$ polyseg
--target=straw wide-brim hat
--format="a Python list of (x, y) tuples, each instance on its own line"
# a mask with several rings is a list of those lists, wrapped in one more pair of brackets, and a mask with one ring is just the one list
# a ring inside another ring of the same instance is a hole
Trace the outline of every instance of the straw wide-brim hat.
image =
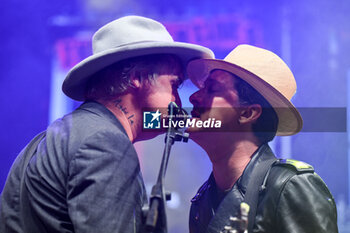
[(63, 83), (62, 89), (65, 94), (74, 100), (83, 101), (85, 97), (86, 84), (90, 76), (100, 70), (116, 62), (126, 59), (139, 56), (157, 54), (172, 54), (178, 56), (185, 66), (189, 60), (200, 58), (214, 58), (213, 52), (209, 49), (198, 45), (178, 42), (174, 42), (170, 34), (162, 24), (154, 20), (139, 16), (125, 16), (109, 23), (98, 30), (94, 35), (92, 40), (93, 54), (76, 65), (70, 70)]
[(204, 82), (208, 77), (211, 71), (218, 69), (227, 71), (239, 77), (249, 84), (261, 94), (270, 104), (274, 109), (279, 119), (276, 135), (292, 135), (298, 133), (302, 128), (303, 123), (301, 115), (290, 101), (296, 91), (296, 81), (291, 71), (281, 58), (270, 51), (250, 45), (239, 45), (226, 56), (224, 60), (214, 59), (200, 59), (192, 61), (188, 64), (187, 71), (189, 77), (196, 86), (200, 88), (204, 86)]

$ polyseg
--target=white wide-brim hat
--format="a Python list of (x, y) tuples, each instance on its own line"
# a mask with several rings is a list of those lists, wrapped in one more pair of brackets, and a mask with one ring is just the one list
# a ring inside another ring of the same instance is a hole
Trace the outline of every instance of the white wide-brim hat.
[(98, 30), (94, 35), (92, 40), (93, 54), (76, 65), (70, 70), (65, 79), (62, 86), (62, 90), (66, 95), (75, 100), (82, 101), (85, 99), (85, 94), (86, 84), (90, 76), (100, 70), (116, 62), (126, 59), (139, 56), (157, 54), (172, 54), (178, 56), (184, 65), (187, 65), (188, 61), (199, 58), (214, 58), (213, 52), (209, 49), (198, 45), (179, 42), (174, 42), (170, 34), (162, 24), (154, 20), (148, 18), (137, 16), (125, 16), (109, 23)]
[(237, 76), (249, 84), (263, 96), (270, 104), (274, 109), (279, 119), (276, 135), (292, 135), (298, 133), (302, 128), (303, 123), (301, 115), (290, 101), (296, 91), (296, 84), (295, 79), (291, 71), (281, 58), (269, 51), (264, 49), (249, 45), (239, 45), (226, 56), (224, 60), (214, 59), (199, 59), (191, 61), (188, 65), (187, 70), (188, 76), (196, 86), (200, 88), (204, 86), (204, 82), (208, 77), (211, 71), (218, 69), (227, 71)]

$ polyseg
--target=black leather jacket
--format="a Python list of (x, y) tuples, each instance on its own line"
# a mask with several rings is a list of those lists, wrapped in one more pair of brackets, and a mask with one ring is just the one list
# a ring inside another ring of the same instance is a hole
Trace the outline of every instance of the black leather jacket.
[[(287, 163), (280, 162), (273, 165), (267, 178), (267, 187), (265, 191), (260, 194), (253, 232), (284, 233), (334, 233), (338, 232), (336, 206), (333, 198), (326, 185), (318, 175), (316, 174), (311, 166), (307, 166), (302, 169)], [(247, 185), (252, 171), (264, 160), (275, 156), (267, 144), (265, 144), (258, 149), (245, 169), (242, 175), (232, 188), (221, 200), (218, 196), (215, 181), (212, 175), (202, 186), (196, 195), (192, 200), (190, 215), (190, 233), (219, 232), (223, 230), (224, 226), (228, 224), (230, 216), (237, 216), (240, 204), (243, 200), (245, 195)]]

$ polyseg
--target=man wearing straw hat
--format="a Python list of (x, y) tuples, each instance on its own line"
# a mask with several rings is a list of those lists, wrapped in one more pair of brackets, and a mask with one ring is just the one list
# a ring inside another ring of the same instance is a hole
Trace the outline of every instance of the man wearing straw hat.
[[(222, 121), (221, 129), (209, 132), (202, 128), (189, 128), (191, 138), (206, 151), (212, 163), (213, 170), (208, 180), (202, 186), (192, 201), (190, 216), (190, 232), (224, 232), (225, 225), (228, 233), (230, 228), (242, 228), (242, 224), (246, 224), (244, 217), (248, 219), (248, 232), (281, 232), (296, 233), (304, 232), (323, 233), (338, 232), (336, 209), (334, 199), (323, 181), (314, 171), (313, 167), (303, 162), (292, 160), (277, 160), (267, 143), (273, 139), (275, 135), (282, 135), (286, 136), (298, 133), (302, 127), (302, 118), (297, 110), (290, 101), (296, 90), (296, 84), (293, 74), (285, 63), (275, 54), (267, 50), (248, 45), (240, 45), (230, 52), (224, 60), (208, 59), (200, 59), (190, 62), (187, 69), (189, 77), (200, 89), (189, 98), (193, 106), (192, 117), (204, 121), (210, 118)], [(248, 203), (250, 208), (248, 218), (245, 212), (249, 209), (242, 202)]]
[(212, 58), (213, 54), (209, 49), (191, 44), (175, 42), (162, 24), (147, 18), (135, 16), (127, 16), (106, 24), (94, 34), (92, 44), (94, 53), (71, 69), (63, 84), (63, 92), (72, 99), (85, 102), (76, 110), (51, 124), (46, 130), (31, 141), (18, 157), (12, 167), (1, 196), (0, 217), (1, 232), (119, 232), (140, 232), (142, 216), (141, 209), (147, 199), (138, 158), (132, 143), (154, 137), (157, 134), (146, 134), (142, 129), (142, 108), (147, 107), (166, 108), (171, 100), (181, 105), (177, 90), (178, 86), (183, 80), (183, 68), (189, 60), (197, 58)]

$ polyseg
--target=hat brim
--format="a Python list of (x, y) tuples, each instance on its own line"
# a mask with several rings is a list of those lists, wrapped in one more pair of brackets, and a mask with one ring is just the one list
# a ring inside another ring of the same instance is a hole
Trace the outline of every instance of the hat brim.
[(281, 136), (286, 136), (298, 133), (302, 128), (303, 123), (301, 115), (292, 103), (278, 91), (276, 89), (253, 73), (239, 66), (222, 60), (206, 59), (200, 59), (189, 62), (187, 69), (188, 76), (195, 85), (200, 88), (204, 86), (204, 82), (208, 77), (211, 71), (217, 69), (224, 70), (236, 75), (249, 84), (261, 94), (270, 104), (274, 108), (279, 120), (276, 135)]
[(131, 44), (97, 53), (88, 57), (76, 65), (70, 70), (65, 79), (62, 86), (62, 89), (65, 94), (71, 98), (78, 101), (84, 101), (86, 85), (87, 81), (91, 75), (108, 66), (119, 61), (130, 58), (139, 56), (157, 54), (173, 54), (178, 56), (185, 66), (191, 60), (199, 58), (213, 58), (214, 56), (211, 50), (201, 46), (192, 44), (177, 42), (155, 42), (147, 41), (145, 42)]

